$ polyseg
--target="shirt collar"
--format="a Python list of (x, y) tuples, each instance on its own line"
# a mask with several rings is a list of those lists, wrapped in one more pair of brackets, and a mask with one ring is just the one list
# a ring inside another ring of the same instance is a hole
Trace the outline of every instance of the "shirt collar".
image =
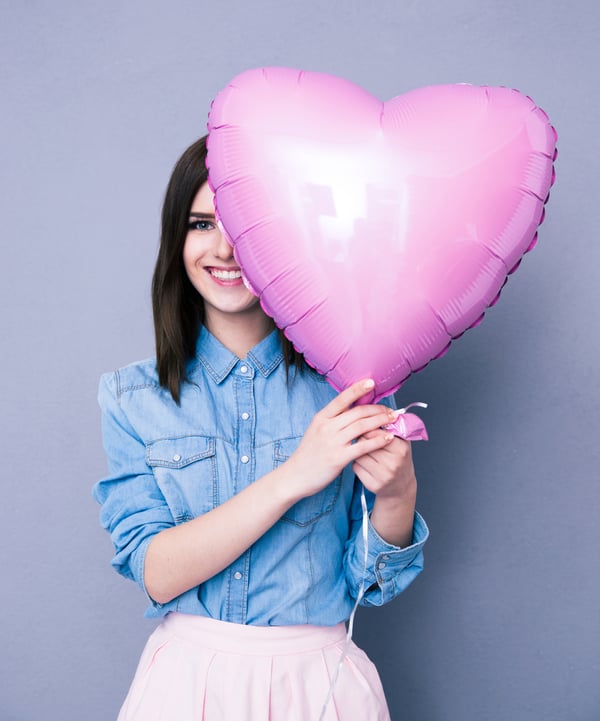
[[(192, 376), (198, 364), (202, 365), (217, 384), (221, 383), (232, 371), (240, 359), (228, 349), (202, 325), (199, 332), (196, 347), (196, 351), (193, 368), (189, 369)], [(274, 330), (248, 352), (245, 362), (251, 363), (262, 376), (268, 377), (283, 360), (283, 356), (278, 331)]]

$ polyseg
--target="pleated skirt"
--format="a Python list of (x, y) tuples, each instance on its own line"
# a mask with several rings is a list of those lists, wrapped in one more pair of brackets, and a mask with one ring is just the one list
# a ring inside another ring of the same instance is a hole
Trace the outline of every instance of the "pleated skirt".
[[(340, 666), (345, 644), (346, 629), (343, 623), (332, 627), (306, 626), (264, 627), (234, 624), (186, 614), (170, 613), (151, 635), (144, 649), (131, 687), (118, 717), (121, 721), (391, 721), (377, 669), (366, 654), (351, 641)], [(333, 692), (323, 711), (333, 678), (337, 675)]]

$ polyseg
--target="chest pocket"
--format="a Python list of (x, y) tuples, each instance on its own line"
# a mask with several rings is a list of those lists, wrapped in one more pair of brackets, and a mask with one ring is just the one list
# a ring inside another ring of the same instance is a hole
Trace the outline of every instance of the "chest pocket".
[(159, 439), (147, 445), (146, 460), (152, 470), (176, 522), (180, 523), (208, 512), (219, 504), (218, 480), (214, 437), (191, 435), (180, 437)]
[[(289, 509), (280, 520), (300, 526), (306, 526), (316, 521), (323, 516), (331, 512), (340, 494), (342, 478), (340, 475), (323, 489), (314, 495), (304, 498)], [(278, 440), (274, 444), (273, 468), (277, 467), (287, 460), (296, 449), (301, 439), (301, 436)]]

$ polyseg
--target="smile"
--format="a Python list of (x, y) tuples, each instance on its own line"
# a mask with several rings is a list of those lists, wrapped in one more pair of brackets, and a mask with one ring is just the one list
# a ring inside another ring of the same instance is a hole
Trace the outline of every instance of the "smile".
[(241, 270), (238, 269), (234, 270), (221, 270), (213, 268), (210, 268), (209, 271), (212, 276), (220, 280), (235, 280), (241, 278)]

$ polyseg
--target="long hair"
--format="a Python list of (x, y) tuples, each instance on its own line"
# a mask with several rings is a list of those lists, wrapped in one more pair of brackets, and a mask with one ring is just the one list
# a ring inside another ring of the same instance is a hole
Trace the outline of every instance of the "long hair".
[[(206, 135), (188, 147), (175, 165), (166, 190), (162, 211), (160, 244), (152, 281), (152, 298), (158, 377), (160, 385), (169, 390), (176, 403), (180, 402), (180, 386), (186, 379), (186, 366), (195, 353), (196, 343), (200, 327), (204, 320), (204, 301), (188, 279), (183, 260), (183, 250), (188, 230), (189, 215), (194, 198), (208, 178), (206, 166)], [(287, 374), (292, 365), (296, 371), (303, 369), (304, 359), (279, 330)]]

